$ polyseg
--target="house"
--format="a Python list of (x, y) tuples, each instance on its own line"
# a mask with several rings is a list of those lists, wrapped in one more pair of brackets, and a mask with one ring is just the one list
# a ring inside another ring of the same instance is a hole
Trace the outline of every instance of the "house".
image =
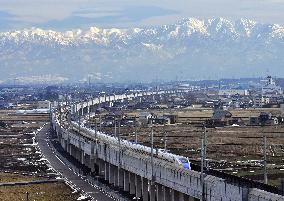
[(270, 103), (270, 98), (268, 97), (260, 96), (256, 96), (255, 98), (254, 96), (253, 103), (254, 101), (254, 106), (257, 107), (262, 107), (262, 106)]
[(242, 89), (222, 89), (224, 90), (219, 90), (218, 95), (221, 96), (231, 96), (235, 95), (246, 96), (248, 95), (248, 90)]
[(166, 125), (170, 124), (170, 118), (163, 116), (156, 116), (152, 118), (152, 123), (155, 124)]
[(178, 115), (174, 114), (167, 114), (163, 115), (164, 117), (169, 118), (170, 122), (170, 124), (175, 124), (178, 120)]
[(272, 116), (272, 114), (268, 112), (261, 112), (259, 115), (259, 116), (250, 117), (250, 119), (249, 124), (252, 125), (258, 126), (260, 125), (264, 126), (262, 125), (277, 125), (282, 122), (283, 122), (283, 118), (279, 116), (279, 117)]
[(125, 126), (132, 127), (137, 126), (136, 116), (130, 115), (125, 115), (121, 120), (121, 126)]
[(229, 111), (225, 110), (215, 110), (211, 119), (214, 120), (223, 121), (227, 119), (232, 117), (232, 115)]
[(105, 115), (104, 116), (103, 125), (109, 127), (113, 127), (115, 125), (115, 121), (117, 124), (117, 122), (122, 120), (123, 116), (123, 113), (119, 111), (118, 111), (114, 113), (109, 113)]
[(226, 110), (215, 110), (212, 117), (207, 121), (207, 125), (212, 126), (224, 126), (234, 124), (239, 122), (239, 119), (233, 119), (232, 115), (233, 114)]
[(47, 101), (38, 101), (38, 107), (36, 108), (41, 109), (50, 109), (51, 107), (51, 102), (46, 100)]
[(144, 126), (148, 124), (150, 119), (151, 117), (152, 119), (152, 114), (148, 112), (141, 112), (139, 115), (139, 123), (140, 121), (141, 125), (145, 125)]
[(262, 94), (266, 97), (270, 97), (274, 95), (282, 95), (283, 93), (283, 91), (281, 87), (276, 85), (276, 83), (273, 79), (272, 76), (268, 76), (265, 84), (262, 88)]

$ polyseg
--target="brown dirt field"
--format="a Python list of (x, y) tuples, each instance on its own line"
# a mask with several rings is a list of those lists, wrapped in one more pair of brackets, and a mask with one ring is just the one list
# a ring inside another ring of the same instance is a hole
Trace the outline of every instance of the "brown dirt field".
[[(16, 122), (11, 123), (8, 121), (3, 121), (7, 124), (7, 128), (0, 128), (0, 171), (17, 172), (21, 172), (30, 174), (41, 175), (45, 175), (50, 172), (47, 165), (45, 160), (41, 160), (41, 155), (37, 146), (34, 140), (36, 130), (41, 127), (44, 123), (41, 118), (33, 120), (34, 122), (25, 123), (14, 121)], [(16, 119), (17, 114), (10, 115), (8, 116)], [(2, 110), (1, 116), (4, 116), (2, 114), (6, 112)]]
[[(35, 131), (45, 123), (48, 119), (48, 115), (18, 115), (9, 111), (2, 111), (0, 113), (0, 121), (4, 121), (8, 126), (7, 128), (0, 128), (0, 172), (0, 183), (23, 181), (44, 180), (55, 177), (55, 175), (51, 169), (49, 169), (45, 160), (41, 160), (42, 158), (38, 148), (34, 142)], [(28, 192), (29, 196), (28, 200), (45, 201), (70, 201), (77, 200), (79, 195), (76, 193), (72, 195), (72, 189), (68, 186), (60, 181), (59, 182), (46, 184), (34, 184), (22, 186), (4, 187), (0, 187), (0, 201), (14, 201), (27, 200), (27, 196), (26, 192)], [(25, 124), (21, 121), (30, 122)]]
[[(208, 140), (207, 147), (207, 158), (211, 159), (210, 166), (215, 169), (219, 169), (234, 174), (238, 174), (242, 176), (247, 176), (259, 174), (258, 179), (262, 180), (262, 169), (261, 164), (263, 149), (263, 135), (267, 135), (267, 153), (270, 176), (277, 180), (277, 175), (281, 176), (284, 172), (284, 125), (278, 125), (276, 126), (267, 126), (263, 128), (255, 126), (226, 127), (208, 128), (207, 131)], [(201, 136), (203, 132), (203, 128), (195, 124), (191, 124), (193, 119), (200, 118), (200, 122), (211, 117), (212, 113), (211, 109), (202, 110), (188, 110), (172, 112), (178, 114), (179, 118), (179, 122), (174, 125), (154, 125), (154, 143), (156, 148), (164, 148), (163, 136), (165, 131), (167, 134), (167, 148), (174, 153), (186, 156), (197, 162), (200, 157), (200, 152)], [(232, 115), (246, 119), (251, 116), (257, 116), (262, 111), (269, 111), (276, 115), (281, 112), (276, 109), (252, 109), (248, 110), (236, 110), (232, 111)], [(151, 128), (138, 127), (137, 129), (138, 137), (138, 141), (143, 144), (150, 145), (150, 138)], [(130, 128), (122, 127), (120, 132), (124, 138), (134, 141), (135, 139), (135, 128)], [(106, 133), (114, 133), (114, 128), (103, 128)], [(161, 113), (170, 112), (166, 110)], [(162, 111), (155, 111), (156, 114)]]
[(4, 173), (0, 172), (0, 183), (12, 182), (23, 181), (31, 181), (45, 179), (45, 178), (38, 177), (32, 176), (28, 176), (20, 174)]
[[(26, 186), (0, 187), (0, 201), (7, 201), (18, 200), (16, 201), (25, 200), (23, 201), (29, 200), (32, 201), (32, 200), (41, 201), (73, 201), (77, 200), (78, 196), (78, 194), (72, 194), (72, 191), (68, 186), (61, 182), (56, 182), (58, 183), (43, 184), (29, 185)], [(28, 193), (28, 199), (27, 198), (27, 191)]]

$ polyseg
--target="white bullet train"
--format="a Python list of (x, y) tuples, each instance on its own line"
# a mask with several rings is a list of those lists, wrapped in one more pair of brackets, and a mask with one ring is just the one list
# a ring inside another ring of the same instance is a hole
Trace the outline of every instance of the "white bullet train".
[[(162, 159), (175, 164), (177, 166), (181, 167), (185, 169), (191, 170), (190, 162), (189, 162), (188, 158), (181, 156), (175, 154), (169, 153), (162, 149), (153, 150), (154, 156), (160, 159)], [(118, 138), (108, 135), (98, 131), (96, 135), (95, 130), (88, 128), (81, 124), (80, 130), (86, 133), (91, 133), (92, 137), (97, 136), (100, 142), (101, 141), (105, 141), (115, 146), (119, 146)], [(142, 154), (151, 155), (151, 148), (143, 145), (137, 144), (134, 143), (126, 140), (121, 139), (120, 141), (120, 145), (122, 149), (130, 149), (134, 151)], [(78, 131), (79, 129), (79, 124), (73, 121), (71, 123), (74, 129)]]

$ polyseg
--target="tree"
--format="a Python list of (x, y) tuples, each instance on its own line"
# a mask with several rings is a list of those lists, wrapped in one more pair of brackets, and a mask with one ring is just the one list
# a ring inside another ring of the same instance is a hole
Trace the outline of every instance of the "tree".
[(7, 124), (5, 122), (1, 121), (0, 122), (0, 127), (3, 128), (7, 128)]

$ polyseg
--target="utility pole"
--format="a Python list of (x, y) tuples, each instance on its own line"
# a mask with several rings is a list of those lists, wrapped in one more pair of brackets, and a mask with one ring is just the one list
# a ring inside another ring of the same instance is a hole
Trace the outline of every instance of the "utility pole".
[(138, 142), (138, 136), (137, 131), (136, 118), (135, 120), (135, 126), (134, 124), (135, 128), (135, 144), (139, 143)]
[[(119, 158), (118, 171), (118, 175), (120, 174), (121, 162), (121, 147), (120, 134), (120, 130), (119, 128), (117, 136), (118, 140), (119, 152)], [(119, 119), (118, 125), (120, 129), (120, 127), (121, 121), (120, 123), (121, 119)], [(120, 177), (118, 176), (118, 183), (120, 183)]]
[(66, 92), (65, 96), (66, 108), (68, 105), (68, 94)]
[(95, 136), (96, 134), (95, 138), (97, 139), (97, 130), (98, 132), (97, 124), (97, 120), (95, 116)]
[(204, 123), (203, 129), (204, 127), (204, 132), (202, 133), (201, 142), (201, 181), (202, 195), (202, 199), (200, 200), (205, 201), (206, 201), (205, 190), (205, 182), (204, 165), (205, 167), (207, 166), (206, 163), (206, 152), (207, 136), (207, 130), (205, 125)]
[(163, 126), (163, 131), (164, 129), (163, 133), (164, 131), (163, 135), (164, 134), (163, 138), (164, 142), (164, 148), (165, 152), (167, 149), (167, 133), (165, 129), (165, 123)]
[(29, 192), (26, 192), (26, 201), (29, 201)]
[(60, 124), (62, 127), (62, 114), (61, 107), (61, 103), (59, 101), (59, 112)]
[(152, 178), (151, 182), (153, 183), (155, 182), (154, 167), (154, 151), (153, 153), (154, 146), (153, 131), (153, 123), (151, 118), (151, 166)]
[(95, 159), (97, 162), (98, 154), (98, 150), (97, 152), (98, 145), (97, 132), (97, 122), (95, 117), (95, 140), (96, 144), (95, 142), (96, 149), (95, 147)]
[(264, 173), (264, 183), (266, 184), (268, 183), (267, 172), (267, 137), (265, 134), (263, 137), (263, 142), (264, 146), (263, 151), (264, 155), (263, 157)]
[(119, 150), (119, 166), (120, 168), (121, 159), (120, 161), (121, 147), (120, 134), (120, 126), (121, 122), (120, 121), (122, 120), (119, 119), (118, 123), (118, 127), (119, 127), (117, 136), (118, 140)]
[(121, 124), (122, 116), (119, 117), (118, 126), (118, 133), (122, 132), (121, 131)]
[(90, 118), (91, 113), (90, 108), (89, 101), (87, 102), (88, 112), (88, 118), (90, 123), (90, 120), (91, 116)]
[(207, 158), (207, 143), (208, 145), (207, 136), (207, 129), (205, 125), (204, 127), (204, 165), (206, 170), (208, 170), (208, 161), (206, 160)]
[(264, 170), (263, 168), (264, 180), (264, 184), (267, 184), (268, 183), (267, 172), (267, 137), (265, 133), (264, 132), (264, 127), (267, 120), (265, 119), (261, 121), (261, 125), (263, 137), (263, 166)]
[[(99, 110), (99, 128), (100, 130), (99, 131), (101, 132), (101, 114)], [(101, 103), (101, 97), (99, 93), (99, 98), (98, 109), (100, 109)]]
[(94, 97), (92, 96), (91, 104), (90, 111), (92, 113), (93, 113), (94, 103)]
[(102, 131), (101, 120), (101, 114), (99, 114), (99, 123), (100, 133)]
[[(78, 118), (79, 130), (79, 134), (81, 131), (81, 113), (79, 109), (78, 114), (79, 112), (78, 116), (79, 120)], [(81, 109), (82, 109), (82, 108), (81, 107)]]
[(49, 112), (49, 116), (50, 126), (50, 130), (54, 130), (53, 129), (52, 123), (53, 125), (52, 120), (52, 107), (54, 106), (50, 105)]
[(117, 137), (117, 130), (116, 126), (117, 120), (116, 122), (116, 117), (114, 117), (114, 136)]

